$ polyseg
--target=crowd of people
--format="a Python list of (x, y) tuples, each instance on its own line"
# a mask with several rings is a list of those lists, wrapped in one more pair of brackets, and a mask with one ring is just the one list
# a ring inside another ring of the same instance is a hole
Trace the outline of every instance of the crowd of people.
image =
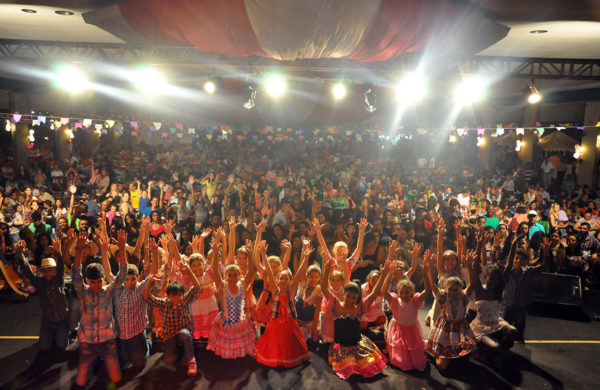
[[(382, 140), (323, 140), (300, 143), (264, 143), (229, 139), (172, 148), (163, 144), (156, 146), (75, 148), (68, 160), (55, 160), (50, 153), (38, 153), (19, 166), (8, 152), (0, 163), (0, 232), (2, 263), (16, 271), (19, 279), (3, 283), (40, 296), (42, 314), (40, 349), (79, 349), (78, 386), (88, 382), (95, 359), (103, 357), (111, 381), (119, 382), (123, 368), (145, 366), (154, 341), (162, 342), (164, 364), (175, 364), (181, 354), (191, 377), (198, 372), (194, 349), (201, 344), (225, 360), (251, 355), (263, 365), (291, 367), (310, 360), (309, 348), (329, 344), (329, 362), (338, 377), (378, 375), (389, 363), (403, 370), (425, 370), (429, 353), (441, 371), (454, 359), (477, 351), (500, 357), (516, 342), (522, 342), (535, 278), (542, 272), (577, 275), (586, 291), (600, 281), (599, 194), (594, 188), (576, 185), (576, 165), (558, 156), (549, 156), (538, 166), (519, 164), (515, 155), (508, 163), (482, 169), (476, 158), (424, 155), (420, 149), (405, 145), (384, 145)], [(431, 293), (434, 303), (423, 324), (431, 329), (426, 340), (417, 313)]]

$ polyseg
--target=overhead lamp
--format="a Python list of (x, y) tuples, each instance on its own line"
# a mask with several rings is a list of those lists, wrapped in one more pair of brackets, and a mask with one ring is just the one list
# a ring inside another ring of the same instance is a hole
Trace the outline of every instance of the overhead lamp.
[(536, 87), (533, 84), (528, 86), (528, 88), (530, 92), (527, 99), (530, 104), (535, 104), (539, 103), (542, 99), (542, 95)]
[(480, 101), (484, 99), (487, 92), (486, 84), (483, 81), (481, 77), (477, 76), (471, 76), (464, 79), (459, 83), (455, 89), (454, 94), (454, 99), (458, 105), (466, 105), (475, 103)]
[(424, 78), (421, 73), (407, 73), (395, 87), (396, 98), (401, 105), (406, 106), (413, 104), (421, 100), (426, 95), (427, 91)]
[(6, 120), (6, 124), (5, 129), (8, 133), (9, 132), (12, 130), (12, 126), (10, 122), (10, 120)]
[(214, 94), (214, 93), (216, 90), (216, 85), (214, 81), (212, 80), (208, 80), (204, 83), (203, 87), (204, 91), (209, 94)]
[(287, 85), (286, 81), (282, 75), (278, 73), (273, 73), (265, 76), (263, 82), (263, 86), (268, 94), (272, 97), (276, 99), (280, 98), (287, 90)]
[(369, 84), (366, 84), (364, 88), (365, 92), (364, 93), (364, 98), (365, 105), (367, 112), (372, 113), (377, 110), (376, 109), (376, 96), (374, 88), (374, 86)]
[(333, 85), (332, 90), (332, 94), (335, 100), (339, 100), (343, 99), (346, 95), (347, 94), (347, 90), (345, 84), (342, 82), (337, 82)]
[(89, 87), (89, 80), (85, 74), (77, 68), (71, 65), (65, 65), (59, 67), (54, 74), (52, 81), (55, 87), (65, 90), (72, 94), (77, 94), (85, 90)]
[(141, 91), (152, 95), (156, 95), (164, 92), (168, 84), (166, 77), (157, 69), (151, 66), (142, 66), (133, 73), (132, 81), (134, 86)]
[(255, 86), (249, 83), (247, 86), (246, 95), (246, 99), (244, 103), (243, 102), (243, 107), (249, 110), (253, 109), (255, 106), (255, 102), (257, 90), (256, 90)]
[(457, 142), (457, 136), (455, 135), (450, 135), (449, 138), (449, 143), (452, 143), (453, 144)]
[(55, 11), (56, 14), (64, 16), (70, 16), (74, 14), (73, 12), (64, 10), (59, 10)]

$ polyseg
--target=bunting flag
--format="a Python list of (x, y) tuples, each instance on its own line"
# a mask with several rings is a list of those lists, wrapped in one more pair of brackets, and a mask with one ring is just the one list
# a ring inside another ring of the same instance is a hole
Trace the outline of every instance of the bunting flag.
[(162, 123), (160, 122), (153, 122), (154, 129), (157, 131), (161, 129)]
[(12, 115), (13, 121), (14, 123), (18, 123), (21, 119), (22, 115), (17, 113), (16, 113)]
[(45, 125), (46, 121), (46, 116), (40, 116), (42, 115), (38, 116), (38, 119), (37, 119), (39, 123), (44, 123)]
[(84, 127), (89, 128), (92, 124), (92, 119), (83, 119), (83, 126), (86, 126)]

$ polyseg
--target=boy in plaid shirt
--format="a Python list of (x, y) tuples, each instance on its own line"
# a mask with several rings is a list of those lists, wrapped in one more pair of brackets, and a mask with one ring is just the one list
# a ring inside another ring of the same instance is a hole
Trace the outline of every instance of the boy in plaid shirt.
[(119, 264), (119, 272), (113, 281), (108, 285), (104, 285), (105, 278), (103, 266), (94, 262), (86, 268), (86, 284), (83, 283), (83, 278), (81, 269), (82, 253), (87, 244), (88, 238), (87, 233), (80, 233), (76, 242), (76, 253), (73, 265), (73, 285), (81, 302), (81, 318), (78, 336), (80, 347), (78, 370), (76, 381), (78, 386), (85, 386), (88, 379), (90, 368), (97, 358), (103, 358), (110, 380), (116, 383), (121, 380), (121, 373), (118, 360), (112, 300), (116, 291), (121, 285), (125, 277), (126, 265), (125, 245), (127, 238), (125, 232), (121, 230), (118, 234), (118, 245), (120, 249)]
[(177, 361), (178, 345), (183, 347), (186, 361), (188, 365), (188, 376), (195, 376), (197, 372), (197, 367), (193, 349), (192, 338), (190, 331), (192, 328), (191, 317), (189, 311), (188, 306), (194, 295), (201, 287), (199, 282), (189, 266), (183, 262), (179, 264), (180, 270), (189, 277), (194, 286), (184, 293), (184, 287), (178, 282), (171, 282), (166, 289), (167, 298), (158, 298), (150, 294), (152, 282), (162, 281), (162, 277), (157, 275), (151, 276), (150, 283), (146, 284), (144, 292), (144, 298), (151, 306), (158, 307), (162, 312), (163, 319), (164, 355), (164, 361), (169, 364), (173, 364)]
[(128, 264), (124, 283), (117, 291), (114, 298), (115, 314), (118, 330), (118, 337), (117, 339), (119, 359), (122, 367), (129, 362), (137, 369), (142, 369), (145, 365), (148, 358), (152, 344), (146, 334), (146, 328), (148, 321), (147, 304), (143, 297), (145, 287), (149, 280), (148, 278), (138, 284), (139, 269), (133, 264)]

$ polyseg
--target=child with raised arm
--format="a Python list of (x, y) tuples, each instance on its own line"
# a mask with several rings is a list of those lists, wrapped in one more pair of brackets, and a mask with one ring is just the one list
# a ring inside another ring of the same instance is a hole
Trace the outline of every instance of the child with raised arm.
[(86, 283), (84, 283), (81, 268), (81, 263), (84, 249), (87, 244), (88, 235), (84, 232), (79, 234), (76, 243), (76, 252), (73, 267), (73, 286), (81, 302), (81, 318), (78, 333), (78, 339), (80, 343), (78, 370), (76, 381), (78, 386), (85, 386), (94, 362), (101, 357), (104, 361), (110, 380), (116, 383), (121, 380), (121, 372), (118, 359), (115, 326), (113, 315), (113, 297), (125, 278), (126, 264), (125, 246), (127, 238), (124, 231), (118, 231), (118, 245), (120, 249), (119, 264), (119, 272), (110, 284), (104, 285), (105, 278), (103, 266), (94, 262), (86, 267)]
[[(360, 319), (366, 306), (370, 306), (375, 297), (380, 293), (384, 278), (380, 278), (372, 293), (363, 301), (361, 297), (361, 289), (356, 283), (350, 282), (345, 285), (343, 299), (339, 300), (330, 292), (328, 284), (329, 278), (323, 277), (321, 283), (322, 290), (326, 298), (333, 302), (334, 332), (334, 343), (329, 346), (329, 361), (334, 371), (339, 377), (346, 379), (355, 374), (365, 377), (371, 377), (383, 371), (386, 366), (386, 358), (372, 341), (362, 334), (360, 328)], [(335, 265), (334, 260), (329, 260), (324, 266), (324, 274), (328, 275)], [(388, 261), (383, 271), (385, 275), (390, 271), (391, 265)]]
[(214, 271), (214, 279), (221, 310), (215, 319), (210, 330), (207, 348), (223, 358), (230, 359), (239, 358), (255, 352), (256, 333), (253, 324), (247, 317), (244, 310), (245, 296), (256, 273), (253, 261), (249, 262), (248, 273), (242, 279), (240, 267), (236, 264), (230, 264), (225, 267), (224, 280), (219, 271), (219, 261), (218, 256), (220, 235), (224, 234), (220, 229), (211, 242), (212, 258), (211, 266)]
[[(419, 293), (415, 293), (415, 285), (408, 279), (401, 279), (397, 284), (397, 293), (389, 293), (387, 288), (394, 272), (392, 270), (386, 278), (382, 287), (383, 295), (392, 312), (392, 318), (388, 324), (386, 334), (387, 351), (391, 364), (403, 370), (415, 370), (423, 371), (428, 363), (425, 354), (425, 346), (423, 332), (418, 319), (418, 311), (423, 305), (424, 301), (430, 290), (428, 280), (425, 278), (425, 290)], [(424, 266), (426, 273), (430, 265), (431, 257), (428, 249), (425, 253)], [(392, 246), (389, 251), (397, 249)], [(394, 267), (398, 267), (397, 261)]]
[(52, 257), (42, 259), (40, 269), (41, 277), (34, 274), (28, 262), (24, 259), (23, 252), (26, 246), (25, 241), (21, 240), (15, 246), (16, 251), (15, 256), (17, 263), (23, 271), (24, 274), (40, 294), (40, 304), (42, 311), (42, 319), (39, 339), (41, 352), (48, 351), (53, 345), (62, 350), (66, 348), (68, 340), (68, 306), (63, 278), (64, 270), (61, 253), (61, 245), (60, 238), (52, 238), (52, 247), (55, 254), (53, 259)]
[[(186, 293), (182, 284), (178, 282), (170, 282), (166, 290), (167, 298), (157, 298), (150, 293), (152, 283), (147, 283), (144, 290), (144, 299), (152, 306), (159, 308), (162, 314), (163, 325), (162, 334), (165, 340), (163, 346), (164, 352), (163, 359), (168, 364), (174, 364), (177, 360), (178, 352), (178, 346), (182, 346), (184, 353), (184, 357), (188, 367), (187, 372), (188, 376), (195, 376), (197, 373), (197, 366), (194, 354), (191, 334), (192, 324), (188, 306), (194, 295), (201, 287), (199, 282), (194, 274), (188, 265), (180, 261), (178, 266), (183, 273), (189, 277), (193, 285)], [(151, 282), (157, 282), (162, 281), (162, 276), (158, 275), (151, 276)], [(170, 247), (176, 246), (176, 240)]]
[[(119, 356), (121, 367), (125, 367), (127, 363), (131, 363), (135, 369), (142, 369), (145, 365), (149, 356), (152, 344), (146, 333), (146, 328), (148, 324), (148, 309), (146, 301), (144, 299), (144, 291), (146, 286), (149, 282), (149, 278), (145, 278), (142, 282), (138, 283), (139, 273), (137, 266), (128, 263), (125, 278), (122, 286), (117, 291), (114, 299), (115, 313), (118, 329), (118, 336), (117, 340)], [(101, 248), (108, 244), (108, 237), (105, 235), (101, 242)], [(155, 249), (157, 248), (154, 240), (149, 240), (149, 245)], [(141, 236), (138, 240), (142, 240)]]
[(465, 318), (466, 308), (468, 302), (468, 298), (461, 279), (455, 276), (450, 277), (446, 280), (444, 289), (440, 290), (434, 281), (430, 266), (426, 275), (429, 279), (429, 283), (436, 301), (440, 307), (440, 315), (434, 322), (432, 326), (426, 349), (433, 354), (436, 359), (436, 365), (441, 370), (445, 370), (449, 365), (451, 359), (467, 355), (473, 350), (475, 343), (466, 333), (468, 326)]
[[(299, 281), (305, 276), (307, 260), (312, 252), (312, 248), (308, 246), (303, 249), (301, 264), (299, 270), (293, 278), (288, 268), (283, 270), (275, 277), (268, 261), (265, 265), (270, 286), (277, 286), (273, 300), (271, 318), (263, 334), (256, 343), (256, 358), (258, 362), (271, 367), (281, 366), (292, 367), (310, 359), (306, 343), (296, 320), (297, 316), (294, 304), (294, 293), (298, 288)], [(261, 244), (261, 250), (266, 255), (266, 244), (263, 240)]]
[[(367, 219), (361, 218), (359, 225), (359, 231), (356, 249), (349, 258), (348, 255), (349, 251), (347, 243), (340, 241), (335, 243), (330, 254), (335, 261), (336, 269), (341, 270), (341, 267), (346, 267), (345, 273), (346, 271), (349, 277), (352, 269), (356, 266), (362, 250), (365, 233), (368, 223)], [(316, 217), (313, 222), (315, 231), (321, 248), (327, 248), (327, 245), (323, 236), (322, 231), (323, 226)], [(323, 265), (326, 262), (323, 258)]]

